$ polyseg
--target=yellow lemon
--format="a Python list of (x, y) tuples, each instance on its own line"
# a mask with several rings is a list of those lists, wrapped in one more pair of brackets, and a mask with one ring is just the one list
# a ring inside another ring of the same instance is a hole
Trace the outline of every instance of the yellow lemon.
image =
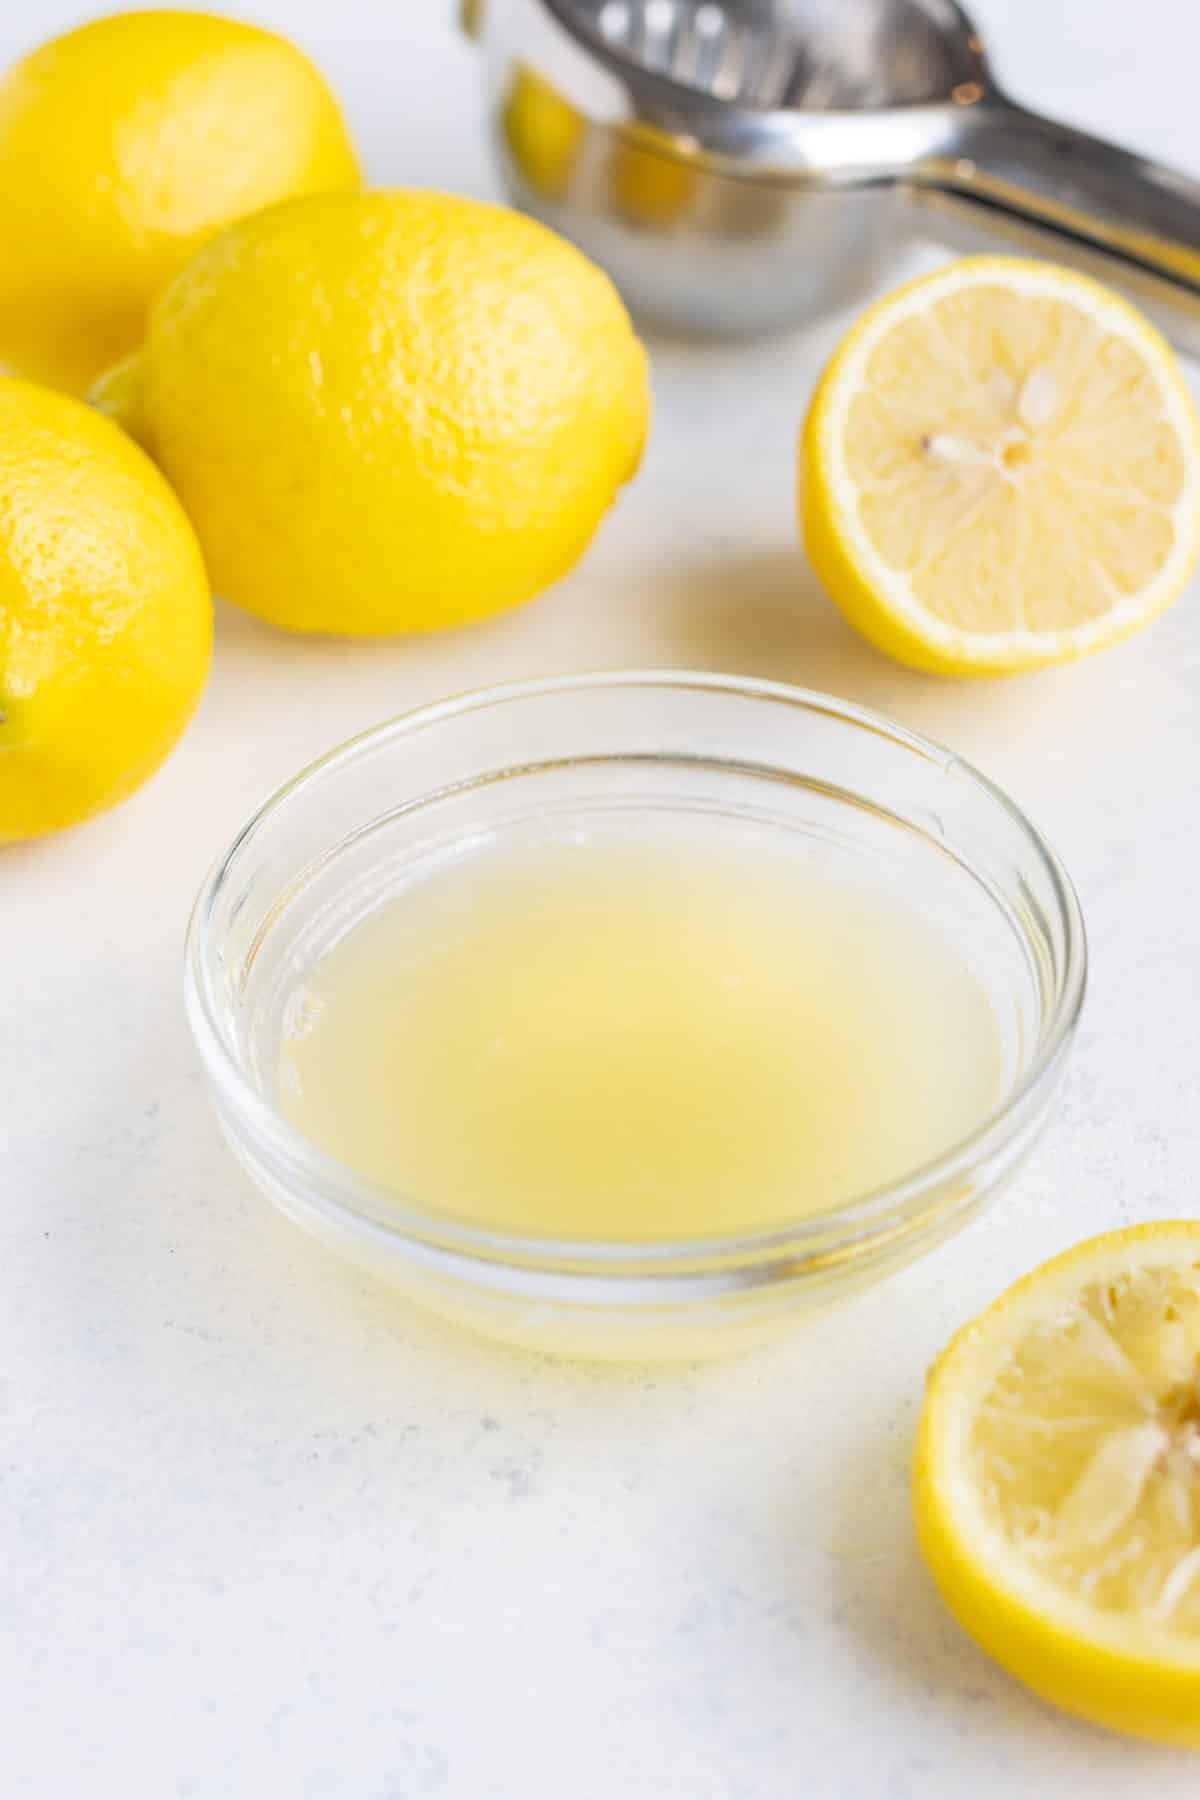
[(1144, 625), (1180, 594), (1200, 557), (1200, 421), (1170, 347), (1139, 313), (1100, 284), (1054, 266), (994, 256), (961, 260), (888, 295), (865, 314), (836, 351), (812, 402), (802, 445), (802, 525), (813, 568), (850, 621), (883, 650), (915, 666), (946, 674), (1004, 673), (1055, 663), (1107, 645)]
[(1024, 1279), (955, 1338), (932, 1372), (920, 1428), (913, 1484), (920, 1542), (945, 1599), (966, 1629), (1000, 1662), (1047, 1700), (1102, 1725), (1153, 1739), (1200, 1747), (1200, 1220), (1121, 1230), (1082, 1244)]
[(122, 417), (158, 459), (197, 528), (217, 592), (276, 624), (303, 631), (365, 635), (427, 630), (461, 623), (529, 599), (573, 566), (640, 455), (648, 420), (647, 360), (614, 287), (582, 254), (536, 222), (500, 207), (430, 193), (379, 192), (293, 201), (235, 225), (198, 255), (155, 306), (143, 356), (97, 389), (96, 401)]
[(200, 549), (177, 499), (147, 457), (116, 427), (74, 398), (12, 378), (0, 379), (0, 843), (30, 837), (82, 820), (123, 798), (155, 769), (178, 739), (203, 690), (211, 652), (212, 606)]
[(336, 103), (316, 68), (287, 41), (251, 26), (198, 13), (151, 10), (106, 17), (47, 43), (10, 69), (0, 82), (0, 357), (19, 372), (78, 392), (142, 340), (149, 303), (203, 242), (230, 221), (289, 195), (358, 184), (357, 162)]

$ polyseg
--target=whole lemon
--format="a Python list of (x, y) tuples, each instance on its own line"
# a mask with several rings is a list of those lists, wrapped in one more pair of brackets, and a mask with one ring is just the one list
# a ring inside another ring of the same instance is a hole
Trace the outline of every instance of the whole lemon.
[(119, 801), (153, 771), (179, 737), (203, 689), (211, 654), (212, 606), (199, 544), (178, 502), (147, 456), (116, 427), (74, 398), (12, 378), (0, 380), (0, 843), (30, 837), (76, 822)]
[(363, 635), (421, 631), (453, 625), (526, 601), (573, 566), (641, 454), (649, 412), (647, 360), (611, 281), (574, 248), (531, 219), (500, 207), (429, 192), (377, 192), (291, 201), (233, 226), (198, 255), (155, 305), (144, 354), (100, 386), (94, 398), (124, 420), (159, 461), (197, 528), (217, 592), (276, 624), (302, 631)]
[(19, 373), (81, 393), (100, 372), (141, 343), (151, 300), (208, 238), (232, 220), (290, 195), (358, 184), (358, 165), (337, 105), (319, 73), (293, 45), (261, 29), (198, 13), (150, 10), (104, 18), (49, 42), (12, 67), (0, 81), (0, 357)]

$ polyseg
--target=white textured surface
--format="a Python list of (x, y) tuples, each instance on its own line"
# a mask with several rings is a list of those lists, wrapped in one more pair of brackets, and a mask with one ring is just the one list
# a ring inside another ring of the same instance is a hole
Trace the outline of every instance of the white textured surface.
[[(4, 1795), (109, 1800), (944, 1800), (1086, 1795), (1089, 1800), (1192, 1800), (1196, 1763), (1106, 1738), (1043, 1710), (975, 1651), (941, 1610), (913, 1550), (905, 1470), (925, 1366), (953, 1327), (1041, 1257), (1102, 1226), (1196, 1210), (1200, 1137), (1196, 1028), (1200, 624), (1195, 593), (1140, 641), (1077, 668), (1007, 685), (940, 685), (888, 666), (852, 638), (805, 577), (791, 521), (792, 436), (834, 322), (807, 338), (739, 351), (656, 346), (657, 428), (648, 464), (581, 571), (530, 611), (451, 641), (368, 649), (288, 642), (223, 611), (215, 676), (198, 722), (163, 774), (122, 811), (74, 834), (1, 857), (0, 1672)], [(545, 1365), (474, 1343), (400, 1309), (276, 1220), (231, 1165), (207, 1113), (177, 994), (182, 923), (203, 867), (268, 787), (351, 730), (450, 689), (533, 672), (633, 663), (694, 664), (801, 681), (866, 701), (945, 738), (1014, 790), (1055, 837), (1079, 882), (1093, 937), (1094, 991), (1058, 1123), (1012, 1196), (941, 1255), (758, 1359), (698, 1371), (616, 1374)], [(1200, 170), (1195, 88), (1200, 19), (1176, 0), (992, 0), (983, 6), (1003, 70), (1030, 100)], [(471, 61), (435, 0), (263, 1), (257, 10), (314, 49), (341, 85), (377, 179), (486, 190)], [(6, 56), (73, 10), (3, 5), (0, 50)]]

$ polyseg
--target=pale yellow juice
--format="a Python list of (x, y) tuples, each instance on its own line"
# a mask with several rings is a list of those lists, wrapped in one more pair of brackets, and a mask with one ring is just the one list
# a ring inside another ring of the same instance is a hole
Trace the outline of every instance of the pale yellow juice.
[(732, 858), (698, 843), (650, 842), (483, 849), (419, 880), (332, 946), (290, 1000), (280, 1067), (281, 1101), (297, 1127), (349, 1165), (428, 1208), (520, 1233), (635, 1239), (753, 1230), (844, 1203), (919, 1167), (969, 1134), (999, 1099), (1005, 1074), (1002, 1035), (986, 993), (946, 933), (880, 884), (830, 874), (811, 853)]

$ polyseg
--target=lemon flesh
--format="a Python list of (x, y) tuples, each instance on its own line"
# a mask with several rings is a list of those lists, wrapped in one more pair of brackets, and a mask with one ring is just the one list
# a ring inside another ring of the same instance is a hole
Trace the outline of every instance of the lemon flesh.
[(1103, 646), (1138, 628), (1178, 596), (1200, 557), (1200, 420), (1168, 344), (1132, 307), (1097, 283), (1053, 266), (1003, 258), (968, 258), (900, 289), (869, 310), (835, 354), (813, 400), (804, 435), (801, 504), (806, 542), (815, 570), (852, 623), (881, 648), (903, 661), (944, 674), (999, 673), (1051, 664)]
[(1022, 1281), (955, 1339), (933, 1371), (920, 1427), (914, 1487), (917, 1524), (925, 1555), (950, 1607), (982, 1646), (1042, 1696), (1101, 1725), (1162, 1741), (1200, 1746), (1200, 1221), (1186, 1221), (1117, 1232), (1082, 1245)]
[(149, 459), (114, 425), (71, 397), (11, 378), (0, 380), (0, 843), (36, 836), (76, 822), (118, 802), (158, 767), (183, 730), (201, 695), (210, 662), (213, 611), (199, 546), (178, 501)]
[(289, 42), (258, 28), (209, 15), (165, 10), (122, 14), (95, 21), (42, 45), (0, 79), (0, 357), (19, 373), (77, 392), (142, 341), (150, 302), (200, 246), (230, 221), (294, 194), (358, 185), (356, 158), (336, 101), (315, 67)]
[(358, 635), (426, 631), (462, 623), (531, 599), (574, 565), (640, 457), (649, 415), (648, 361), (609, 277), (546, 227), (507, 209), (445, 194), (383, 191), (322, 196), (282, 205), (232, 227), (194, 259), (155, 306), (144, 354), (95, 391), (156, 457), (195, 523), (217, 592), (275, 624), (300, 631)]

